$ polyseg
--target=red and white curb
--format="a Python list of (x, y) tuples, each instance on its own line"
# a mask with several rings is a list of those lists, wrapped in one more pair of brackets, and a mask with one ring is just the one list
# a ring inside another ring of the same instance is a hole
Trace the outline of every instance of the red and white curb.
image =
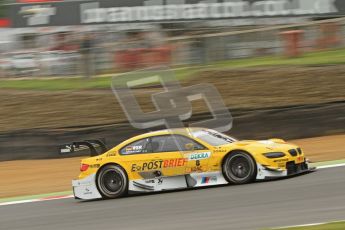
[(65, 199), (69, 198), (73, 198), (75, 196), (71, 195), (65, 195), (63, 196), (51, 196), (42, 198), (30, 199), (24, 200), (12, 201), (0, 203), (0, 206), (3, 206), (17, 204), (29, 203), (36, 202), (44, 201), (55, 200)]
[[(75, 196), (71, 195), (63, 195), (59, 196), (51, 196), (40, 198), (30, 199), (14, 201), (11, 201), (0, 203), (0, 206), (12, 205), (17, 204), (29, 203), (36, 202), (53, 200), (57, 200), (64, 199), (72, 198)], [(330, 168), (341, 167), (345, 166), (345, 163), (341, 163), (337, 164), (317, 166), (316, 169), (323, 169)]]

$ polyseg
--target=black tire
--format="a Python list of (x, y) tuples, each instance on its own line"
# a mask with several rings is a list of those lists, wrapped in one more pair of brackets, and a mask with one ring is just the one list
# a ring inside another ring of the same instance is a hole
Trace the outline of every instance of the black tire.
[(229, 183), (236, 184), (242, 184), (249, 183), (255, 180), (257, 172), (256, 162), (255, 161), (248, 153), (240, 151), (237, 151), (237, 152), (227, 155), (223, 163), (222, 169), (224, 177)]
[(117, 198), (122, 196), (127, 193), (128, 184), (128, 180), (125, 172), (120, 166), (114, 165), (106, 165), (105, 167), (101, 168), (96, 179), (97, 187), (103, 198)]

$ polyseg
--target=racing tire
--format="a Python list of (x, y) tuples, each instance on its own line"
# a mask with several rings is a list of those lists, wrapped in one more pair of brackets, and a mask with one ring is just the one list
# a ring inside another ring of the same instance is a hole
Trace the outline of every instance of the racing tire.
[(252, 156), (245, 152), (239, 151), (237, 151), (237, 152), (229, 154), (225, 159), (223, 164), (222, 167), (223, 174), (225, 178), (229, 183), (234, 184), (244, 184), (249, 183), (254, 181), (256, 177), (257, 171), (256, 163)]
[(107, 199), (117, 198), (122, 196), (126, 194), (128, 186), (128, 180), (126, 174), (122, 168), (120, 166), (116, 165), (106, 165), (105, 167), (101, 168), (98, 174), (96, 181), (97, 187), (103, 198), (109, 198)]

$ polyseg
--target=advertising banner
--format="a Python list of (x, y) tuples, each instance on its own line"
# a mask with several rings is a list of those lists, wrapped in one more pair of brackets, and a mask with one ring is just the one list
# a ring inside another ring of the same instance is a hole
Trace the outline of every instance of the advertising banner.
[(24, 3), (10, 5), (9, 15), (11, 19), (13, 27), (54, 26), (103, 24), (124, 23), (159, 22), (176, 22), (206, 20), (233, 19), (260, 18), (273, 18), (292, 17), (331, 17), (344, 15), (345, 11), (345, 1), (341, 0), (139, 0), (121, 1), (99, 0), (97, 1), (68, 1), (48, 2), (32, 3), (28, 4)]

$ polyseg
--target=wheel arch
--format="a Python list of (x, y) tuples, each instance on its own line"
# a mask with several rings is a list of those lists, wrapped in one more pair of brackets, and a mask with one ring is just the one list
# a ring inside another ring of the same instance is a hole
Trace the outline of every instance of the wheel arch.
[(257, 174), (257, 162), (254, 156), (253, 155), (253, 154), (246, 150), (242, 149), (234, 149), (228, 152), (228, 153), (224, 155), (221, 161), (221, 171), (224, 175), (223, 168), (224, 168), (223, 166), (225, 162), (226, 158), (232, 154), (234, 154), (240, 152), (248, 154), (252, 159), (253, 160), (255, 164), (254, 163), (255, 167), (255, 171)]
[(128, 174), (124, 167), (121, 165), (115, 162), (109, 162), (103, 165), (97, 170), (95, 179), (95, 183), (98, 191), (100, 191), (99, 186), (97, 182), (99, 174), (103, 168), (107, 167), (105, 166), (109, 166), (111, 165), (120, 167), (123, 171), (126, 177), (127, 181), (126, 193), (128, 192), (129, 184), (129, 179)]
[(96, 178), (97, 178), (101, 170), (105, 167), (110, 165), (119, 166), (124, 172), (126, 176), (127, 180), (128, 181), (129, 181), (128, 174), (124, 167), (120, 164), (115, 162), (109, 162), (104, 164), (97, 170), (96, 174)]
[(256, 160), (252, 153), (249, 152), (249, 151), (242, 149), (234, 149), (230, 151), (224, 155), (221, 161), (221, 165), (222, 167), (227, 157), (232, 154), (239, 152), (242, 152), (248, 154), (254, 161), (256, 164)]

